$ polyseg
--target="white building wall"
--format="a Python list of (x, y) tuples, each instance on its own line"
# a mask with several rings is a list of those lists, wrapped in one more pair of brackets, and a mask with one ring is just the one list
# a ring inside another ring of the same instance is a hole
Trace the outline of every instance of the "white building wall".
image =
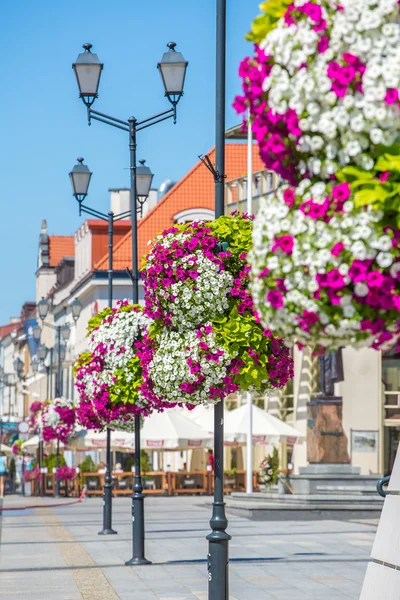
[(75, 235), (75, 270), (74, 277), (75, 281), (78, 281), (91, 271), (92, 267), (92, 234), (86, 221), (78, 230)]
[(361, 474), (379, 473), (379, 441), (375, 452), (355, 452), (351, 443), (351, 431), (377, 431), (379, 436), (384, 434), (380, 431), (381, 391), (380, 375), (381, 353), (372, 349), (355, 350), (351, 348), (343, 349), (344, 381), (336, 385), (336, 393), (343, 397), (343, 426), (348, 439), (348, 449), (351, 460), (353, 466), (361, 467)]

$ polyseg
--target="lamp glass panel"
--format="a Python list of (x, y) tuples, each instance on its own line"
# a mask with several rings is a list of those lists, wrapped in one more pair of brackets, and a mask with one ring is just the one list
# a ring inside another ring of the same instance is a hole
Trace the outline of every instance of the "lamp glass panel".
[(78, 82), (80, 93), (83, 96), (95, 96), (97, 95), (101, 72), (102, 66), (101, 64), (76, 64), (74, 66)]
[(71, 172), (70, 175), (70, 179), (74, 194), (79, 195), (87, 195), (91, 174), (90, 172), (83, 173)]
[(149, 174), (138, 175), (137, 178), (137, 187), (136, 185), (137, 196), (142, 197), (147, 197), (149, 194), (153, 177), (153, 174), (149, 173)]
[(186, 63), (182, 62), (183, 63), (160, 63), (160, 68), (161, 72), (166, 93), (169, 94), (181, 94), (183, 90), (183, 86), (184, 82), (186, 67)]

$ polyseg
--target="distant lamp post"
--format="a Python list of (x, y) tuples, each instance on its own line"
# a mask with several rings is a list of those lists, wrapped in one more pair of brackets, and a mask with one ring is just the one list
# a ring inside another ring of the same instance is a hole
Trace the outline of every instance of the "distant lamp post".
[[(180, 52), (176, 52), (174, 42), (170, 42), (168, 46), (169, 50), (163, 54), (158, 66), (162, 79), (166, 96), (173, 107), (139, 122), (133, 115), (127, 120), (122, 120), (92, 109), (93, 102), (97, 98), (101, 73), (103, 66), (96, 55), (91, 53), (91, 44), (84, 44), (85, 52), (80, 54), (73, 66), (78, 82), (79, 94), (87, 108), (89, 126), (93, 119), (122, 130), (128, 133), (128, 138), (130, 157), (130, 213), (132, 221), (132, 269), (131, 276), (133, 287), (133, 303), (137, 304), (139, 299), (138, 241), (137, 236), (137, 219), (138, 207), (142, 210), (142, 203), (138, 198), (147, 197), (151, 184), (150, 174), (143, 163), (137, 168), (137, 132), (171, 118), (176, 122), (177, 110), (177, 105), (183, 94), (183, 89), (186, 71), (188, 65)], [(144, 499), (140, 460), (140, 417), (136, 416), (135, 421), (135, 477), (132, 496), (132, 537), (133, 547), (132, 558), (125, 564), (130, 565), (150, 564), (144, 554)], [(89, 208), (88, 213), (102, 218), (97, 211)], [(139, 183), (138, 172), (142, 168), (142, 181)], [(140, 196), (139, 192), (147, 192), (144, 196)], [(143, 188), (139, 188), (143, 183)]]
[(40, 361), (44, 361), (46, 358), (48, 351), (48, 349), (45, 344), (44, 346), (43, 344), (39, 346), (37, 350), (37, 356)]
[(14, 372), (15, 371), (20, 379), (23, 375), (24, 365), (23, 361), (18, 357), (13, 361)]
[(39, 316), (42, 321), (45, 319), (49, 311), (49, 303), (46, 299), (42, 298), (38, 303), (37, 307), (38, 309)]
[(41, 336), (41, 328), (39, 325), (35, 325), (32, 329), (33, 336), (36, 341), (39, 341)]
[(88, 190), (92, 174), (89, 169), (88, 166), (83, 164), (84, 158), (80, 157), (77, 160), (78, 162), (73, 168), (69, 174), (70, 179), (74, 197), (75, 197), (80, 206), (88, 194)]
[(137, 188), (137, 196), (138, 208), (141, 218), (143, 215), (143, 206), (145, 202), (149, 195), (153, 178), (153, 175), (149, 167), (145, 165), (146, 160), (139, 160), (140, 167), (139, 165), (136, 170)]
[(68, 342), (69, 338), (70, 338), (71, 330), (68, 324), (64, 324), (61, 328), (61, 332), (62, 338), (65, 342)]
[(33, 373), (37, 373), (39, 369), (39, 361), (38, 359), (34, 357), (31, 362), (31, 366)]
[(72, 66), (75, 72), (76, 77), (79, 89), (80, 95), (86, 106), (90, 107), (98, 96), (98, 91), (100, 80), (101, 72), (103, 68), (103, 64), (99, 60), (97, 55), (91, 52), (92, 44), (86, 42), (83, 46), (85, 51), (79, 54), (77, 60)]
[[(55, 397), (62, 397), (62, 363), (65, 359), (66, 355), (66, 346), (60, 342), (63, 340), (66, 344), (70, 337), (71, 331), (70, 327), (67, 323), (55, 326), (49, 323), (42, 324), (56, 332), (56, 347), (51, 349), (50, 370), (50, 382), (51, 380), (51, 372), (53, 361), (53, 351), (55, 348), (57, 360), (57, 369), (55, 389)], [(49, 302), (43, 298), (38, 303), (37, 308), (39, 316), (43, 322), (49, 311)], [(75, 323), (79, 316), (81, 307), (80, 302), (76, 299), (71, 310)], [(37, 355), (40, 360), (45, 360), (47, 353), (47, 347), (39, 345)], [(56, 467), (59, 468), (59, 440), (57, 440), (57, 444)], [(33, 372), (37, 372), (39, 365), (39, 361), (37, 361), (37, 369), (33, 359), (31, 364)], [(60, 486), (58, 481), (56, 481), (55, 495), (59, 497)], [(35, 339), (39, 342), (41, 337), (34, 333)], [(50, 388), (47, 395), (51, 395), (52, 391)]]
[(79, 319), (82, 309), (82, 305), (78, 298), (75, 298), (73, 302), (71, 304), (71, 309), (73, 318), (75, 322)]

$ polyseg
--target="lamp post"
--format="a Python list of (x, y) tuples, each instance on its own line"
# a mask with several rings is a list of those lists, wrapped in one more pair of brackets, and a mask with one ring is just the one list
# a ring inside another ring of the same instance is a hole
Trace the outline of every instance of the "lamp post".
[[(209, 583), (208, 590), (209, 600), (229, 600), (229, 577), (228, 573), (229, 551), (228, 545), (231, 537), (226, 531), (228, 523), (225, 512), (224, 491), (224, 409), (223, 399), (214, 406), (214, 450), (215, 456), (214, 479), (214, 495), (212, 515), (210, 525), (212, 530), (207, 537), (209, 543), (208, 556), (208, 577)], [(226, 0), (217, 0), (216, 19), (216, 128), (216, 163), (214, 175), (215, 187), (215, 218), (221, 217), (224, 213), (224, 206), (225, 148), (225, 109), (226, 93), (225, 89), (226, 77)]]
[[(83, 212), (107, 222), (108, 224), (108, 306), (112, 309), (113, 295), (113, 240), (114, 222), (125, 219), (131, 215), (130, 210), (116, 215), (111, 210), (106, 214), (92, 208), (83, 204), (88, 192), (89, 185), (92, 174), (86, 165), (83, 165), (83, 158), (78, 158), (78, 164), (74, 166), (69, 175), (73, 191), (73, 195), (79, 203), (79, 215)], [(103, 527), (98, 535), (108, 535), (117, 533), (112, 527), (112, 487), (113, 487), (111, 474), (112, 470), (111, 459), (111, 430), (107, 426), (106, 431), (106, 467), (105, 480), (103, 494)], [(138, 192), (143, 203), (148, 196), (150, 189), (153, 176), (149, 168), (144, 166), (145, 161), (141, 161), (142, 163), (143, 172), (138, 174)]]
[[(175, 50), (176, 44), (172, 41), (166, 45), (170, 49), (165, 52), (157, 66), (162, 78), (166, 97), (172, 106), (170, 109), (140, 121), (132, 116), (127, 120), (121, 120), (93, 110), (92, 106), (98, 95), (98, 91), (103, 64), (99, 60), (96, 54), (91, 53), (92, 44), (84, 44), (84, 52), (79, 55), (76, 62), (72, 65), (76, 75), (80, 96), (87, 108), (89, 126), (93, 119), (122, 130), (128, 133), (128, 137), (130, 157), (130, 208), (132, 223), (132, 271), (131, 276), (133, 287), (132, 293), (133, 303), (138, 303), (139, 295), (138, 250), (137, 229), (137, 199), (140, 194), (139, 182), (138, 178), (141, 167), (137, 167), (137, 132), (168, 119), (172, 118), (175, 124), (177, 113), (177, 105), (183, 94), (185, 76), (188, 63), (184, 59), (181, 53)], [(140, 463), (140, 417), (135, 417), (135, 474), (132, 497), (132, 513), (133, 541), (132, 558), (125, 563), (128, 565), (139, 565), (150, 564), (144, 554), (144, 499)], [(145, 168), (144, 164), (140, 165)]]
[[(65, 359), (66, 353), (66, 345), (62, 345), (62, 340), (67, 343), (70, 337), (71, 331), (70, 326), (66, 323), (56, 326), (43, 322), (49, 311), (49, 302), (43, 298), (38, 302), (38, 310), (39, 316), (42, 321), (43, 325), (55, 331), (56, 337), (56, 346), (57, 368), (55, 387), (55, 396), (58, 398), (62, 396), (62, 363)], [(80, 315), (81, 309), (81, 305), (76, 298), (71, 309), (74, 321), (76, 322)], [(59, 440), (57, 440), (56, 463), (57, 470), (60, 465), (60, 453)], [(41, 328), (37, 327), (33, 332), (35, 338), (39, 343), (41, 335)], [(60, 494), (60, 482), (56, 478), (55, 493), (57, 498)], [(47, 349), (41, 353), (47, 354)], [(51, 361), (54, 355), (51, 354)]]

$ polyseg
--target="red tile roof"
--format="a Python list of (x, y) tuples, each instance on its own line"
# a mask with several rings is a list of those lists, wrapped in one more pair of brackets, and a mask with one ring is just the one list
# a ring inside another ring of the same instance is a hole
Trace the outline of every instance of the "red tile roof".
[(4, 338), (8, 335), (15, 330), (16, 330), (21, 326), (21, 322), (19, 321), (15, 323), (11, 323), (3, 326), (0, 326), (0, 339)]
[[(204, 165), (199, 161), (160, 201), (138, 224), (138, 246), (139, 268), (142, 263), (142, 257), (149, 253), (148, 241), (154, 239), (159, 232), (173, 224), (175, 215), (187, 209), (194, 208), (200, 208), (214, 210), (215, 195), (213, 177)], [(247, 144), (230, 143), (226, 145), (225, 168), (227, 181), (244, 176), (247, 172)], [(131, 246), (131, 231), (124, 236), (124, 237), (114, 248), (114, 269), (121, 270), (131, 266), (132, 257)], [(259, 156), (258, 147), (253, 145), (253, 167), (254, 173), (265, 168)], [(98, 270), (107, 270), (107, 254), (94, 266)], [(211, 162), (215, 163), (215, 147), (208, 154)]]
[(56, 267), (64, 257), (74, 257), (75, 253), (75, 247), (74, 236), (49, 236), (49, 266)]

